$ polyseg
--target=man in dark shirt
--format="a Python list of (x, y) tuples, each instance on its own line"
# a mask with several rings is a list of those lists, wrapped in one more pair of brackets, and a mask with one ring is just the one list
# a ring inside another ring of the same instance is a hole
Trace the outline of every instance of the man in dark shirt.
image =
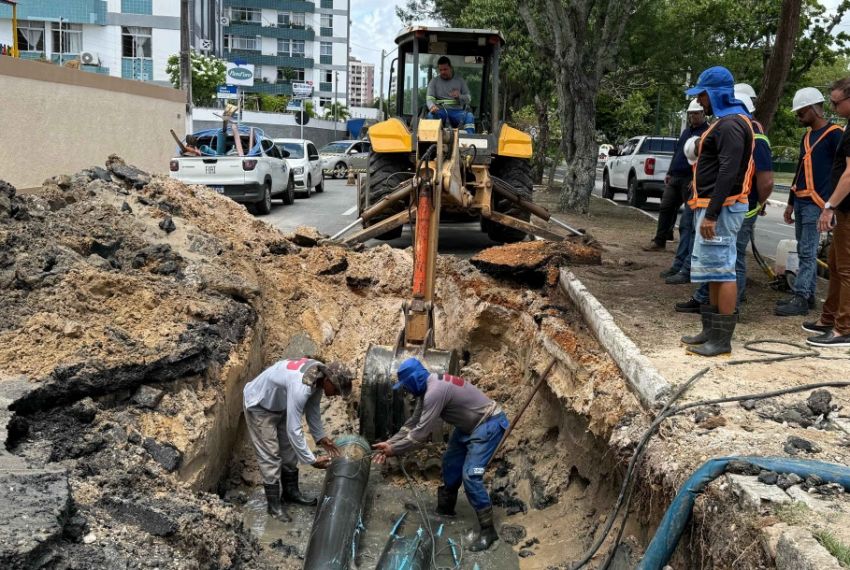
[[(850, 131), (846, 127), (834, 159), (831, 176), (833, 191), (829, 199), (825, 204), (818, 221), (818, 231), (832, 231), (833, 237), (829, 253), (829, 263), (830, 279), (827, 299), (823, 306), (819, 321), (802, 323), (804, 330), (818, 334), (807, 339), (808, 344), (820, 347), (850, 347), (850, 197)], [(850, 77), (835, 82), (830, 89), (830, 102), (835, 112), (844, 119), (850, 118)]]
[[(769, 139), (764, 133), (764, 129), (758, 121), (752, 120), (756, 140), (753, 157), (755, 169), (754, 177), (751, 182), (751, 190), (749, 194), (748, 211), (737, 235), (736, 250), (737, 308), (745, 300), (747, 267), (747, 251), (758, 217), (765, 214), (765, 206), (773, 190), (772, 153)], [(676, 303), (675, 308), (676, 312), (699, 313), (702, 305), (709, 305), (709, 285), (703, 282), (691, 299), (685, 302)], [(755, 110), (755, 106), (750, 96), (745, 92), (735, 90), (735, 98), (742, 101), (751, 115)]]
[(703, 331), (697, 335), (683, 337), (682, 341), (689, 345), (687, 351), (704, 356), (714, 356), (731, 352), (731, 341), (736, 323), (735, 309), (737, 298), (736, 270), (737, 235), (748, 209), (748, 197), (752, 176), (755, 170), (752, 158), (755, 136), (749, 114), (743, 103), (734, 97), (734, 78), (726, 68), (716, 66), (706, 70), (700, 75), (697, 85), (686, 92), (690, 96), (695, 96), (708, 113), (715, 115), (718, 119), (701, 138), (693, 182), (693, 196), (690, 203), (695, 210), (695, 225), (697, 229), (691, 264), (691, 281), (697, 283), (709, 283), (710, 304), (701, 308)]
[[(692, 137), (699, 136), (707, 130), (708, 126), (703, 109), (696, 100), (692, 100), (687, 110), (687, 117), (688, 125), (682, 132), (677, 142), (673, 156), (665, 178), (665, 187), (661, 202), (657, 227), (656, 235), (644, 249), (646, 251), (665, 251), (667, 236), (672, 235), (679, 209), (688, 199), (688, 190), (692, 175), (691, 166), (684, 154), (685, 142)], [(662, 277), (668, 278), (676, 276), (682, 268), (682, 261), (679, 257), (677, 251), (677, 256), (671, 268), (662, 273)], [(680, 249), (682, 243), (688, 244), (689, 238), (685, 233), (692, 225), (680, 223)], [(682, 217), (684, 223), (684, 217), (691, 213), (686, 210)], [(689, 276), (685, 275), (685, 282), (689, 282)]]
[(794, 316), (807, 315), (810, 308), (814, 308), (817, 277), (817, 252), (820, 240), (817, 222), (825, 202), (829, 200), (832, 193), (831, 173), (832, 163), (841, 140), (842, 134), (841, 128), (828, 122), (824, 117), (823, 96), (817, 88), (807, 87), (795, 92), (792, 108), (800, 124), (807, 129), (800, 143), (800, 157), (784, 216), (786, 223), (795, 225), (799, 265), (792, 290), (793, 294), (789, 299), (782, 299), (777, 304), (775, 314), (779, 316)]

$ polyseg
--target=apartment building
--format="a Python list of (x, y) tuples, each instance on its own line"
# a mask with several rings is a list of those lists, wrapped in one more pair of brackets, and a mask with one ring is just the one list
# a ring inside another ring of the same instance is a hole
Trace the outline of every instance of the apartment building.
[(292, 82), (313, 82), (313, 103), (316, 108), (338, 101), (347, 104), (348, 84), (348, 64), (350, 0), (224, 0), (224, 12), (228, 22), (224, 29), (224, 58), (230, 61), (242, 61), (255, 65), (256, 82), (253, 88), (244, 88), (248, 92), (292, 95)]
[(371, 63), (365, 63), (350, 55), (349, 60), (349, 88), (348, 95), (349, 105), (353, 107), (366, 107), (371, 105), (374, 100), (374, 89), (375, 65)]
[[(168, 78), (165, 71), (168, 57), (180, 50), (180, 0), (28, 0), (18, 3), (18, 44), (22, 59), (46, 59), (60, 64), (72, 60), (79, 60), (83, 70), (117, 77), (168, 84)], [(0, 44), (12, 45), (11, 6), (0, 5)]]

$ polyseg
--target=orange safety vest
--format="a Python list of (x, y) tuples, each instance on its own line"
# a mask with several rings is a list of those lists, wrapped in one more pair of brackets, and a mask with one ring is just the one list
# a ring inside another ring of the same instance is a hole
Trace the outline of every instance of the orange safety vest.
[[(752, 183), (753, 174), (755, 169), (754, 156), (756, 138), (751, 119), (742, 113), (737, 115), (744, 120), (750, 130), (752, 139), (751, 148), (751, 153), (744, 179), (741, 193), (736, 195), (731, 195), (724, 200), (723, 206), (731, 206), (737, 202), (748, 203), (748, 198)], [(693, 196), (688, 202), (692, 209), (707, 208), (710, 202), (710, 198), (700, 198), (698, 194), (697, 183), (697, 167), (699, 160), (702, 155), (702, 146), (708, 134), (721, 122), (716, 120), (700, 138), (697, 160), (693, 167), (693, 177), (692, 182)]]
[[(814, 149), (828, 134), (836, 130), (843, 131), (842, 127), (833, 124), (828, 127), (824, 133), (816, 140), (814, 144), (810, 144), (810, 140), (812, 129), (808, 128), (806, 133), (803, 138), (803, 143), (805, 152), (798, 167), (791, 190), (797, 198), (810, 198), (819, 208), (823, 209), (825, 205), (823, 198), (817, 193), (814, 182), (813, 175), (813, 168), (811, 156)], [(801, 190), (797, 190), (796, 183), (800, 173), (800, 168), (802, 166), (805, 178), (806, 188)]]

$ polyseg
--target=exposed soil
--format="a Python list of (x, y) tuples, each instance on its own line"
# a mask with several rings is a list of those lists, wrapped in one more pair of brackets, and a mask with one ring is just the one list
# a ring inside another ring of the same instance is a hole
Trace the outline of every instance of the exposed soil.
[[(37, 194), (17, 197), (11, 187), (0, 185), (0, 394), (0, 430), (7, 442), (0, 454), (0, 478), (9, 465), (30, 479), (3, 487), (4, 496), (20, 510), (0, 551), (0, 562), (11, 568), (297, 568), (298, 554), (284, 536), (278, 547), (249, 531), (240, 506), (257, 491), (252, 486), (234, 494), (239, 484), (257, 484), (240, 429), (241, 386), (264, 367), (283, 357), (306, 354), (342, 360), (359, 372), (369, 344), (393, 344), (400, 323), (399, 308), (409, 289), (412, 252), (383, 246), (360, 252), (333, 245), (312, 246), (319, 238), (304, 230), (287, 237), (213, 191), (145, 175), (112, 156), (107, 166), (49, 180)], [(439, 258), (437, 345), (463, 354), (464, 374), (514, 414), (550, 357), (545, 342), (559, 350), (559, 364), (495, 464), (492, 482), (500, 521), (523, 527), (527, 538), (501, 550), (507, 563), (535, 569), (566, 562), (590, 541), (620, 475), (606, 444), (617, 426), (640, 412), (614, 365), (569, 308), (520, 282), (504, 283), (480, 273), (465, 260)], [(324, 413), (334, 434), (355, 432), (359, 378), (350, 401), (330, 400)], [(431, 501), (441, 444), (434, 444), (410, 459), (409, 469)], [(389, 466), (383, 492), (397, 499), (407, 493), (397, 467)], [(38, 529), (26, 517), (34, 502), (45, 505)], [(553, 519), (573, 520), (576, 532), (565, 533)], [(316, 491), (315, 474), (307, 470), (304, 481)], [(473, 525), (467, 509), (457, 528)]]

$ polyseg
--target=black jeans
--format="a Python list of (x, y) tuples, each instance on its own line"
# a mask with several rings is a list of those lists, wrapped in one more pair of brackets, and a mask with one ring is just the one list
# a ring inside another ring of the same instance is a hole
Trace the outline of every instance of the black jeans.
[(665, 186), (661, 202), (657, 227), (657, 231), (653, 241), (660, 246), (666, 246), (667, 236), (671, 234), (675, 226), (679, 210), (682, 205), (687, 198), (688, 187), (691, 181), (691, 177), (672, 176), (669, 184)]

